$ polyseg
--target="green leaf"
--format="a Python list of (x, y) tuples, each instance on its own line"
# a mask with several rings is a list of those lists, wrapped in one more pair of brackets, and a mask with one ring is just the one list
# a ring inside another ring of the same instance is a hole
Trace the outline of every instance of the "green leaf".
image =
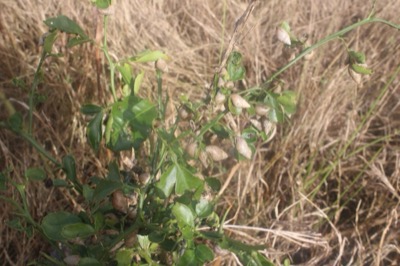
[(119, 182), (114, 181), (105, 179), (102, 179), (96, 187), (93, 193), (93, 200), (98, 202), (99, 201), (103, 200), (105, 198), (110, 194), (116, 190), (122, 187), (122, 184)]
[(204, 218), (209, 216), (213, 211), (214, 209), (214, 205), (206, 200), (204, 199), (200, 199), (200, 201), (196, 204), (196, 208), (195, 208), (197, 216), (200, 218)]
[(42, 221), (41, 225), (43, 232), (50, 240), (59, 241), (65, 241), (66, 239), (61, 233), (64, 226), (69, 225), (67, 224), (72, 224), (81, 222), (81, 219), (77, 216), (67, 212), (61, 211), (62, 212), (57, 212), (51, 213), (44, 217)]
[(214, 212), (206, 218), (205, 224), (211, 227), (212, 228), (220, 228), (221, 224), (219, 216)]
[(175, 203), (175, 204), (172, 209), (172, 212), (178, 222), (178, 224), (180, 227), (189, 226), (190, 228), (194, 228), (194, 216), (190, 208), (187, 206), (183, 204), (179, 203)]
[(176, 182), (176, 169), (174, 165), (172, 165), (161, 175), (160, 180), (156, 185), (157, 188), (161, 190), (163, 194), (163, 198), (166, 198), (170, 196)]
[(147, 139), (151, 131), (153, 121), (157, 116), (157, 111), (154, 105), (148, 101), (140, 99), (134, 95), (130, 95), (129, 97), (125, 97), (122, 101), (113, 104), (111, 112), (111, 122), (107, 124), (106, 134), (107, 146), (114, 151), (128, 150), (132, 148), (139, 148), (142, 142)]
[(372, 69), (366, 67), (358, 64), (352, 64), (351, 67), (351, 69), (360, 74), (367, 75), (369, 75), (373, 73)]
[(112, 143), (111, 136), (113, 132), (113, 128), (114, 120), (112, 116), (109, 116), (106, 124), (105, 131), (104, 135), (106, 144), (108, 146)]
[(137, 62), (137, 63), (150, 62), (154, 62), (160, 59), (168, 60), (168, 56), (166, 55), (162, 52), (158, 50), (153, 51), (147, 50), (146, 50), (133, 57), (130, 58), (130, 61)]
[(257, 136), (258, 132), (254, 127), (249, 127), (242, 130), (241, 136), (248, 144), (249, 145), (253, 144), (258, 140)]
[(227, 71), (229, 75), (229, 80), (234, 81), (241, 80), (244, 78), (245, 74), (245, 69), (242, 64), (242, 56), (239, 52), (233, 51), (230, 55), (227, 62)]
[(14, 230), (21, 231), (19, 232), (24, 232), (26, 227), (22, 225), (21, 220), (21, 218), (15, 218), (11, 220), (8, 220), (5, 222), (7, 226), (13, 229)]
[(221, 188), (221, 183), (218, 179), (214, 178), (206, 178), (205, 180), (208, 186), (215, 191), (219, 191)]
[(200, 233), (204, 238), (214, 241), (219, 241), (223, 239), (224, 235), (219, 232), (215, 231), (201, 231)]
[(160, 180), (156, 186), (164, 193), (163, 197), (168, 197), (171, 193), (175, 184), (175, 192), (177, 195), (181, 195), (188, 191), (193, 191), (197, 190), (203, 186), (203, 181), (197, 177), (192, 174), (188, 169), (183, 166), (178, 164), (174, 164), (168, 168), (160, 178)]
[(191, 191), (196, 190), (203, 185), (203, 181), (197, 177), (192, 174), (188, 169), (181, 165), (177, 164), (175, 165), (176, 171), (176, 184), (175, 191), (177, 195), (181, 195), (187, 191)]
[(72, 20), (64, 15), (59, 15), (61, 16), (46, 19), (44, 22), (48, 27), (52, 30), (56, 29), (66, 33), (75, 34), (80, 36), (84, 38), (87, 38), (87, 36), (77, 23)]
[(265, 245), (249, 245), (239, 241), (232, 239), (227, 236), (224, 235), (221, 243), (220, 244), (221, 248), (227, 249), (233, 251), (241, 251), (250, 252), (265, 249)]
[(232, 130), (231, 130), (227, 127), (221, 123), (216, 123), (216, 124), (212, 126), (211, 131), (216, 134), (219, 138), (228, 138), (233, 134)]
[(222, 117), (224, 117), (225, 114), (224, 113), (220, 113), (214, 118), (206, 123), (207, 124), (202, 125), (200, 132), (197, 136), (197, 137), (201, 137), (216, 124), (217, 124)]
[(45, 37), (43, 45), (44, 49), (45, 52), (49, 54), (53, 53), (52, 52), (52, 48), (55, 41), (57, 39), (58, 33), (57, 31), (53, 31), (53, 32), (48, 33)]
[(196, 255), (194, 251), (195, 250), (187, 249), (186, 249), (184, 253), (179, 259), (177, 263), (177, 266), (189, 266), (187, 265), (196, 266), (201, 265), (196, 259)]
[(258, 252), (254, 252), (253, 250), (252, 254), (251, 254), (254, 259), (257, 263), (257, 265), (264, 266), (276, 266), (264, 256)]
[(239, 259), (239, 260), (243, 265), (250, 266), (262, 266), (258, 264), (251, 255), (250, 252), (235, 251), (234, 253), (236, 254)]
[(20, 112), (16, 112), (8, 118), (8, 124), (12, 131), (19, 133), (22, 129), (22, 124), (23, 120), (22, 115)]
[(109, 126), (111, 127), (110, 132), (110, 138), (108, 142), (107, 141), (107, 146), (114, 151), (118, 151), (131, 149), (133, 145), (133, 141), (130, 130), (128, 126), (128, 122), (123, 115), (127, 112), (129, 103), (128, 101), (129, 97), (125, 97), (122, 101), (117, 102), (113, 104), (110, 115), (109, 119), (112, 119), (110, 123), (112, 123), (111, 125), (107, 124), (107, 131)]
[(289, 258), (285, 258), (283, 264), (283, 266), (290, 266), (291, 264), (291, 263)]
[(192, 244), (194, 237), (194, 228), (190, 226), (186, 225), (183, 225), (178, 223), (178, 225), (180, 229), (181, 234), (183, 239), (186, 240), (186, 245), (188, 246), (192, 246)]
[(290, 26), (287, 21), (283, 21), (280, 26), (280, 28), (281, 28), (288, 33), (289, 36), (292, 43), (292, 44), (295, 43), (299, 42), (299, 41), (296, 36), (292, 33)]
[(93, 235), (95, 232), (94, 228), (91, 225), (79, 222), (77, 223), (70, 224), (63, 226), (61, 233), (62, 236), (67, 239), (73, 239), (78, 237), (81, 238), (86, 238)]
[(93, 223), (92, 222), (92, 220), (89, 216), (88, 213), (84, 211), (80, 211), (78, 214), (79, 218), (81, 219), (82, 223), (89, 224)]
[(284, 29), (288, 34), (289, 32), (290, 34), (291, 30), (290, 26), (287, 21), (283, 21), (280, 26), (283, 30)]
[(135, 143), (130, 129), (129, 130), (128, 125), (119, 125), (118, 123), (114, 123), (114, 119), (110, 116), (110, 121), (112, 121), (110, 129), (110, 137), (107, 136), (107, 141), (108, 139), (107, 146), (108, 148), (115, 152), (117, 152), (125, 150), (131, 150), (134, 146)]
[(111, 4), (111, 0), (91, 0), (92, 2), (97, 8), (104, 9), (108, 8)]
[(95, 230), (98, 231), (102, 229), (104, 227), (105, 223), (105, 218), (103, 214), (104, 213), (98, 212), (97, 212), (92, 216), (93, 218), (93, 222)]
[(280, 123), (282, 123), (284, 120), (285, 116), (283, 112), (281, 104), (279, 103), (277, 99), (278, 95), (273, 93), (267, 93), (267, 95), (264, 100), (264, 101), (269, 108), (271, 109), (268, 114), (268, 117), (271, 122)]
[(125, 84), (128, 84), (130, 88), (131, 87), (132, 79), (132, 68), (129, 64), (125, 63), (125, 64), (117, 66), (117, 70), (121, 73), (122, 78)]
[(56, 187), (68, 187), (69, 185), (67, 181), (63, 179), (53, 179), (53, 186)]
[(76, 174), (76, 166), (75, 162), (74, 157), (70, 155), (67, 155), (63, 157), (62, 162), (62, 166), (63, 170), (65, 173), (67, 178), (75, 184), (79, 183), (78, 182)]
[(134, 84), (134, 93), (135, 95), (138, 94), (139, 90), (140, 90), (140, 86), (141, 86), (144, 75), (144, 71), (142, 70), (137, 76), (135, 79)]
[(117, 261), (119, 266), (120, 265), (131, 265), (132, 258), (135, 253), (134, 252), (132, 249), (128, 249), (122, 248), (117, 251), (115, 258)]
[(206, 262), (211, 261), (214, 259), (214, 255), (212, 250), (207, 246), (203, 244), (199, 244), (201, 245), (196, 246), (195, 251), (195, 257), (198, 258), (196, 259), (202, 263), (202, 264)]
[(277, 97), (277, 101), (282, 105), (284, 110), (286, 114), (294, 114), (296, 111), (297, 100), (296, 93), (293, 91), (284, 91)]
[(160, 247), (164, 250), (169, 252), (172, 251), (176, 250), (178, 245), (178, 244), (175, 240), (168, 238), (166, 239), (161, 244), (160, 242)]
[(93, 199), (94, 189), (93, 189), (86, 184), (84, 184), (82, 188), (82, 192), (85, 199), (85, 200), (90, 201)]
[(139, 244), (142, 249), (147, 250), (148, 250), (151, 244), (147, 235), (137, 235), (138, 241)]
[(274, 266), (274, 264), (269, 261), (263, 256), (259, 253), (255, 251), (251, 252), (236, 251), (235, 253), (238, 257), (240, 261), (243, 265), (254, 266)]
[(88, 37), (84, 37), (78, 36), (76, 37), (74, 37), (68, 40), (67, 47), (70, 48), (75, 46), (80, 45), (87, 42), (91, 41)]
[(284, 122), (284, 118), (285, 118), (284, 114), (282, 110), (279, 109), (281, 108), (277, 108), (275, 109), (271, 109), (269, 113), (268, 117), (270, 121), (276, 123), (280, 123)]
[(126, 97), (133, 93), (133, 91), (130, 87), (130, 86), (126, 84), (125, 83), (122, 87), (121, 91), (122, 97)]
[(120, 175), (119, 168), (116, 162), (117, 161), (113, 161), (109, 163), (108, 168), (108, 172), (107, 179), (110, 180), (118, 182), (120, 181)]
[(81, 113), (85, 114), (86, 115), (94, 115), (102, 111), (102, 107), (98, 106), (99, 105), (89, 104), (84, 104), (80, 109)]
[(149, 237), (148, 235), (150, 241), (154, 243), (161, 243), (165, 240), (166, 236), (166, 233), (162, 231), (152, 231), (149, 235)]
[(187, 191), (184, 194), (176, 198), (176, 202), (178, 202), (185, 205), (190, 206), (194, 205), (197, 202), (193, 202), (193, 192)]
[(93, 150), (97, 152), (99, 149), (100, 144), (102, 137), (102, 127), (103, 113), (101, 110), (89, 123), (87, 129), (87, 135), (89, 143)]
[(349, 60), (352, 65), (354, 63), (359, 64), (364, 64), (366, 59), (365, 54), (362, 52), (357, 52), (353, 50), (351, 50), (348, 52), (349, 58), (351, 60)]
[(25, 177), (29, 179), (29, 180), (36, 181), (42, 181), (47, 178), (47, 175), (45, 171), (41, 168), (30, 168), (25, 171)]
[(124, 114), (124, 118), (129, 121), (129, 125), (134, 133), (133, 135), (135, 142), (134, 148), (138, 148), (141, 143), (149, 136), (152, 126), (153, 121), (157, 116), (157, 111), (154, 104), (147, 100), (130, 100), (129, 111)]

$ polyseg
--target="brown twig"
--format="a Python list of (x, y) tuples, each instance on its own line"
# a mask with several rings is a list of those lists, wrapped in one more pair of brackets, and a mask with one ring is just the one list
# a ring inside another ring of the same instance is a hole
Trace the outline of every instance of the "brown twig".
[[(245, 26), (250, 15), (254, 9), (259, 0), (252, 0), (249, 4), (247, 8), (242, 15), (235, 23), (233, 34), (230, 40), (227, 48), (223, 56), (220, 64), (216, 69), (214, 76), (221, 73), (222, 69), (226, 66), (227, 61), (230, 55), (243, 32)], [(214, 82), (212, 82), (209, 87), (209, 91), (212, 91), (213, 86)]]
[(245, 11), (242, 15), (235, 23), (234, 31), (230, 41), (228, 47), (225, 52), (222, 60), (216, 72), (217, 73), (219, 74), (225, 66), (228, 58), (231, 53), (232, 52), (242, 33), (249, 17), (253, 10), (254, 10), (255, 6), (259, 1), (260, 0), (252, 0)]

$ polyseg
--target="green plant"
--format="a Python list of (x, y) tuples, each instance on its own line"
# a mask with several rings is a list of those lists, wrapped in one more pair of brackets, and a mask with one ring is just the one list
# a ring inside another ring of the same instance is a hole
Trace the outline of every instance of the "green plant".
[[(65, 211), (47, 214), (39, 224), (30, 215), (23, 184), (18, 184), (7, 178), (7, 174), (2, 174), (2, 179), (11, 183), (18, 191), (22, 200), (22, 207), (14, 200), (1, 196), (16, 207), (17, 213), (29, 226), (24, 230), (37, 231), (53, 245), (65, 262), (75, 262), (79, 265), (117, 263), (121, 265), (141, 265), (176, 264), (200, 265), (212, 260), (214, 256), (213, 246), (217, 246), (234, 252), (245, 265), (272, 265), (269, 261), (257, 251), (265, 246), (250, 246), (232, 239), (224, 234), (224, 217), (220, 218), (215, 212), (216, 196), (221, 186), (219, 180), (206, 176), (223, 167), (221, 161), (234, 159), (243, 160), (252, 158), (257, 140), (268, 141), (273, 137), (278, 122), (282, 122), (295, 112), (296, 96), (291, 90), (274, 94), (273, 89), (277, 76), (314, 49), (367, 22), (383, 22), (378, 19), (369, 18), (362, 23), (355, 24), (307, 48), (288, 64), (271, 77), (264, 86), (238, 91), (234, 91), (234, 83), (244, 78), (245, 73), (240, 52), (231, 52), (227, 58), (226, 68), (216, 73), (208, 99), (194, 103), (183, 95), (176, 117), (170, 125), (165, 122), (166, 108), (169, 99), (163, 91), (162, 80), (164, 60), (169, 58), (160, 51), (146, 51), (130, 58), (115, 62), (109, 57), (106, 33), (102, 47), (110, 68), (110, 90), (114, 101), (106, 106), (91, 104), (82, 105), (81, 112), (92, 117), (87, 127), (88, 142), (95, 152), (100, 153), (103, 145), (115, 153), (115, 160), (110, 162), (108, 176), (91, 178), (89, 183), (82, 183), (77, 177), (74, 156), (65, 155), (61, 162), (49, 155), (31, 136), (34, 91), (39, 81), (39, 74), (43, 61), (52, 54), (52, 45), (57, 35), (64, 32), (78, 36), (70, 40), (69, 46), (90, 41), (82, 29), (71, 20), (63, 16), (45, 20), (50, 29), (50, 34), (45, 37), (42, 58), (37, 69), (31, 91), (30, 100), (29, 126), (27, 132), (24, 128), (22, 116), (17, 112), (1, 124), (30, 142), (42, 155), (64, 171), (67, 180), (53, 180), (54, 185), (66, 187), (83, 196), (83, 211), (77, 214)], [(136, 75), (135, 67), (145, 62), (156, 62), (157, 93), (156, 104), (150, 99), (144, 99), (139, 96), (144, 71)], [(134, 171), (120, 171), (117, 161), (119, 152), (133, 149), (138, 162)], [(364, 66), (365, 58), (363, 54), (349, 50), (350, 68), (359, 74), (369, 74), (370, 70)], [(27, 180), (45, 180), (46, 172), (40, 168), (30, 168), (26, 173)], [(296, 39), (285, 22), (283, 29), (288, 34), (291, 41), (285, 43), (302, 47), (306, 44)], [(62, 265), (63, 261), (45, 254), (50, 263)], [(99, 9), (108, 7), (109, 1), (95, 1)], [(71, 255), (66, 256), (56, 243), (60, 243), (68, 248)], [(121, 73), (121, 80), (116, 84), (115, 72)], [(11, 225), (21, 229), (20, 223), (16, 220)], [(104, 19), (105, 34), (107, 27), (107, 15)], [(235, 146), (233, 154), (227, 151)]]

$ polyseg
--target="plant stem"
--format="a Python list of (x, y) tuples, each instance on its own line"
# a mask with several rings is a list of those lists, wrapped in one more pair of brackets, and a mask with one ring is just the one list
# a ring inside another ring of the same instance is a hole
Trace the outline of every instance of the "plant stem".
[(372, 16), (375, 14), (376, 4), (377, 0), (372, 0), (372, 7), (370, 13), (369, 12), (368, 18), (374, 17)]
[(372, 23), (383, 23), (392, 27), (400, 31), (400, 25), (391, 22), (380, 18), (369, 17), (349, 26), (344, 28), (341, 30), (322, 39), (313, 45), (309, 47), (304, 50), (295, 58), (287, 64), (278, 70), (263, 84), (259, 87), (253, 89), (257, 90), (264, 89), (268, 88), (269, 84), (277, 78), (281, 74), (309, 53), (327, 43), (338, 38), (347, 33), (365, 24)]
[(115, 88), (115, 79), (114, 81), (115, 73), (115, 65), (110, 56), (108, 51), (107, 40), (107, 27), (108, 17), (106, 14), (104, 17), (104, 32), (103, 45), (102, 49), (107, 60), (109, 64), (110, 70), (110, 87), (114, 102), (117, 102), (118, 99), (117, 98)]
[(158, 70), (156, 70), (156, 74), (158, 93), (158, 107), (159, 119), (162, 121), (164, 121), (165, 115), (165, 107), (162, 101), (162, 72)]
[(59, 167), (63, 166), (52, 156), (38, 143), (37, 143), (35, 139), (33, 139), (29, 133), (26, 133), (22, 131), (18, 132), (15, 132), (31, 144), (35, 149), (52, 162), (58, 167)]
[(29, 116), (28, 114), (29, 119), (28, 134), (30, 134), (31, 136), (32, 130), (33, 121), (34, 103), (34, 97), (35, 91), (40, 82), (39, 75), (41, 68), (42, 65), (47, 56), (47, 52), (43, 50), (43, 51), (34, 75), (34, 79), (30, 90), (29, 97)]

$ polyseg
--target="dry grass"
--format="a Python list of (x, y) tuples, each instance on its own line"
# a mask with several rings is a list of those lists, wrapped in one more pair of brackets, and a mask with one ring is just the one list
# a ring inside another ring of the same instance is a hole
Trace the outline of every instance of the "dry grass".
[[(359, 87), (350, 79), (345, 68), (346, 54), (341, 41), (329, 43), (316, 52), (312, 60), (297, 64), (282, 75), (283, 89), (294, 89), (300, 95), (298, 111), (289, 124), (280, 127), (276, 138), (268, 144), (260, 144), (253, 160), (234, 168), (228, 188), (224, 193), (219, 208), (223, 212), (232, 207), (225, 228), (234, 235), (252, 243), (266, 243), (265, 254), (279, 265), (287, 257), (295, 265), (400, 265), (400, 136), (400, 79), (398, 74), (385, 91), (385, 85), (398, 65), (400, 56), (400, 33), (384, 25), (374, 24), (360, 28), (345, 36), (348, 46), (367, 53), (367, 61), (375, 73)], [(121, 58), (147, 48), (164, 50), (171, 56), (170, 73), (166, 77), (166, 86), (172, 96), (185, 92), (195, 99), (201, 97), (221, 57), (221, 45), (227, 46), (235, 21), (247, 7), (246, 1), (232, 0), (222, 1), (174, 1), (170, 0), (136, 1), (120, 0), (111, 18), (109, 45), (114, 57)], [(45, 66), (44, 81), (37, 91), (48, 98), (38, 106), (35, 116), (35, 137), (59, 159), (66, 153), (75, 154), (82, 179), (89, 173), (105, 171), (106, 154), (96, 158), (85, 143), (84, 130), (85, 121), (78, 111), (81, 104), (87, 102), (105, 102), (107, 93), (99, 93), (98, 86), (105, 91), (105, 79), (98, 84), (96, 78), (95, 48), (86, 46), (65, 51), (65, 58), (47, 60)], [(369, 14), (369, 1), (360, 0), (304, 1), (273, 1), (261, 1), (247, 22), (245, 33), (236, 48), (244, 54), (248, 76), (246, 84), (258, 85), (287, 61), (282, 54), (282, 46), (274, 37), (275, 27), (283, 20), (287, 20), (297, 34), (308, 34), (312, 43)], [(47, 30), (42, 21), (47, 17), (62, 13), (77, 20), (91, 36), (95, 37), (97, 13), (86, 2), (74, 1), (0, 1), (0, 53), (2, 60), (0, 67), (0, 89), (18, 110), (26, 114), (27, 90), (19, 89), (12, 85), (12, 79), (17, 76), (30, 85), (39, 56), (38, 37)], [(23, 265), (45, 248), (39, 237), (30, 238), (7, 227), (4, 222), (11, 217), (12, 207), (0, 201), (1, 210), (0, 239), (1, 252), (0, 259), (5, 265)], [(45, 163), (28, 145), (9, 132), (0, 130), (0, 170), (8, 169), (13, 180), (22, 180), (25, 168)], [(74, 198), (64, 191), (45, 188), (41, 182), (27, 188), (32, 214), (38, 220), (51, 210), (69, 208)], [(385, 0), (377, 2), (377, 16), (399, 23), (400, 2), (396, 0)], [(154, 83), (148, 70), (145, 93), (152, 94)], [(236, 260), (231, 256), (224, 256), (225, 265), (236, 264)], [(8, 117), (4, 105), (0, 105), (0, 120)]]

